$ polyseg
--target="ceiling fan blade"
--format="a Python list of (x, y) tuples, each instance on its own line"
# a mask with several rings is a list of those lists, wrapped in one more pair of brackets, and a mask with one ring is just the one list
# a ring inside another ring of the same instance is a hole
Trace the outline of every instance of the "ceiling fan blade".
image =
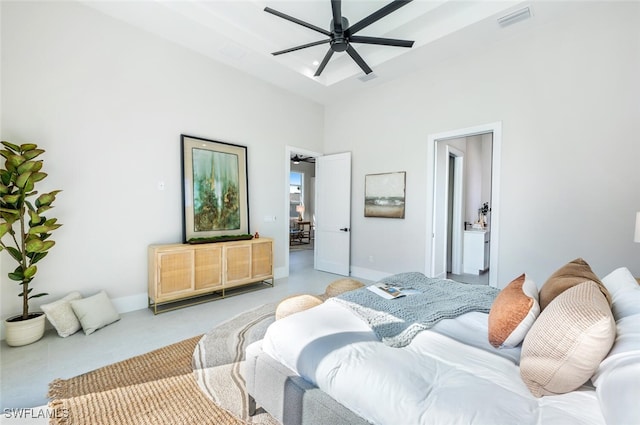
[(333, 54), (333, 50), (329, 47), (328, 51), (325, 56), (314, 75), (314, 77), (318, 77), (323, 71)]
[(272, 53), (273, 56), (291, 52), (302, 49), (322, 44), (328, 43), (331, 39), (325, 39), (327, 40), (323, 40), (310, 43), (298, 46), (283, 50), (275, 52)]
[(389, 14), (412, 1), (413, 0), (395, 0), (390, 3), (377, 11), (359, 21), (345, 30), (345, 35), (350, 36), (370, 25)]
[(272, 9), (268, 7), (265, 7), (264, 11), (279, 17), (290, 21), (305, 27), (321, 33), (327, 36), (331, 36), (331, 32), (291, 16), (285, 14), (276, 10)]
[(362, 58), (351, 45), (348, 45), (346, 52), (347, 50), (347, 52), (357, 64), (358, 64), (365, 74), (369, 74), (373, 71), (371, 69)]
[(333, 23), (333, 27), (336, 33), (343, 33), (342, 23), (341, 0), (331, 0), (332, 9)]
[(413, 47), (414, 41), (404, 40), (385, 38), (364, 36), (352, 36), (349, 38), (349, 42), (358, 43), (370, 44), (391, 46), (400, 47), (409, 47), (407, 48)]

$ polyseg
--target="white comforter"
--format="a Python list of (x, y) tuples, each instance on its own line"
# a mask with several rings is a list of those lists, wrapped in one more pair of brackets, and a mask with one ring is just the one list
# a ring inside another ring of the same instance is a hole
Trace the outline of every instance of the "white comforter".
[(559, 396), (533, 397), (520, 378), (517, 362), (519, 350), (496, 350), (487, 343), (487, 314), (469, 313), (452, 320), (443, 320), (431, 330), (420, 332), (409, 345), (403, 348), (392, 348), (378, 341), (368, 325), (339, 303), (326, 302), (320, 306), (280, 319), (270, 326), (263, 341), (264, 351), (362, 417), (375, 424), (386, 425), (455, 424), (485, 424), (489, 425), (512, 424), (570, 424), (583, 425), (604, 423), (595, 391), (590, 387)]

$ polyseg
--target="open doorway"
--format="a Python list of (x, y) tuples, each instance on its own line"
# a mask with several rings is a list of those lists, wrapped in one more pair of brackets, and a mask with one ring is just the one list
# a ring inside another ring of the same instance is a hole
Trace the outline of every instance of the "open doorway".
[[(440, 162), (443, 155), (446, 162), (441, 164), (446, 168), (445, 194), (446, 210), (445, 214), (447, 258), (446, 278), (465, 283), (489, 284), (490, 237), (491, 182), (493, 133), (485, 133), (451, 139), (436, 141), (436, 161)], [(439, 151), (444, 150), (444, 155)]]
[(315, 222), (316, 218), (315, 207), (315, 158), (321, 154), (291, 147), (287, 147), (286, 175), (288, 176), (286, 195), (287, 201), (285, 219), (287, 230), (287, 251), (286, 260), (289, 273), (299, 269), (314, 268), (315, 242)]
[(312, 251), (314, 247), (315, 205), (315, 158), (295, 154), (291, 160), (291, 166), (289, 176), (290, 189), (289, 194), (289, 241), (290, 253), (296, 251)]
[(468, 283), (486, 283), (497, 287), (498, 234), (499, 228), (498, 214), (499, 186), (499, 160), (501, 137), (501, 122), (481, 126), (448, 132), (429, 136), (429, 143), (433, 143), (433, 156), (431, 160), (434, 168), (433, 195), (433, 212), (431, 258), (430, 276), (442, 278), (447, 277)]

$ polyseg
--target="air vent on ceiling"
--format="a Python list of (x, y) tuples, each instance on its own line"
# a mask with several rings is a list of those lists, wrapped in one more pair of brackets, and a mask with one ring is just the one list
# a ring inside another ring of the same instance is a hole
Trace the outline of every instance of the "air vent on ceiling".
[(532, 16), (530, 6), (525, 7), (517, 10), (508, 14), (497, 19), (498, 24), (503, 27), (509, 26), (510, 25), (527, 19)]
[(363, 75), (357, 78), (361, 81), (364, 82), (365, 82), (369, 81), (373, 79), (377, 78), (377, 75), (373, 73), (371, 73), (369, 74)]

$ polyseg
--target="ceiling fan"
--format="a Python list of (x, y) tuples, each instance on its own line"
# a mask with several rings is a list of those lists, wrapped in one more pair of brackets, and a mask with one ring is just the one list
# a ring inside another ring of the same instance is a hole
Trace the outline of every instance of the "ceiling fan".
[(320, 76), (334, 52), (347, 52), (366, 74), (372, 73), (371, 69), (350, 43), (359, 43), (411, 48), (415, 41), (355, 35), (356, 33), (410, 2), (412, 0), (395, 0), (373, 13), (354, 24), (350, 26), (348, 19), (341, 14), (341, 0), (331, 0), (333, 18), (330, 23), (329, 31), (265, 6), (264, 11), (272, 14), (328, 36), (328, 39), (313, 42), (272, 53), (274, 56), (330, 42), (330, 47), (314, 75), (315, 77)]
[(296, 154), (291, 157), (291, 161), (296, 164), (297, 164), (301, 162), (315, 163), (315, 158), (313, 157), (307, 157), (300, 155)]

